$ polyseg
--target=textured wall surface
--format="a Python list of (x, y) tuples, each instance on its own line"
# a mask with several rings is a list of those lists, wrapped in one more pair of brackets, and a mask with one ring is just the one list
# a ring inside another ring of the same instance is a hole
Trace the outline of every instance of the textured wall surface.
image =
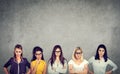
[[(64, 55), (67, 59), (68, 61), (69, 59), (70, 61), (72, 52), (75, 47), (80, 46), (83, 50), (84, 54), (84, 58), (88, 60), (89, 58), (95, 54), (97, 46), (102, 43), (105, 44), (108, 50), (108, 55), (112, 61), (113, 61), (117, 64), (118, 68), (120, 67), (120, 60), (119, 56), (120, 52), (120, 1), (118, 0), (7, 0), (0, 1), (0, 57), (1, 55), (0, 62), (0, 74), (4, 74), (3, 71), (3, 65), (12, 55), (13, 57), (13, 49), (15, 45), (19, 43), (23, 46), (24, 50), (24, 57), (27, 57), (30, 62), (32, 55), (32, 50), (34, 46), (39, 46), (43, 48), (44, 50), (44, 57), (46, 61), (50, 58), (53, 46), (57, 44), (59, 44), (62, 46)], [(114, 74), (118, 74), (120, 73), (120, 69), (119, 68), (118, 70), (114, 72)]]

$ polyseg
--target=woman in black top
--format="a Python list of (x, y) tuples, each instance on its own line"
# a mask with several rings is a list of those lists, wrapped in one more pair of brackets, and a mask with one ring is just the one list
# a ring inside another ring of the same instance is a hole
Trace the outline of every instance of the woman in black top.
[[(28, 74), (30, 74), (30, 63), (28, 62), (26, 58), (23, 58), (23, 54), (22, 47), (21, 45), (17, 44), (14, 49), (14, 56), (9, 59), (4, 65), (4, 70), (5, 74), (26, 74), (26, 67), (28, 67), (29, 69), (27, 73)], [(10, 69), (10, 71), (8, 71), (7, 67), (8, 67), (11, 66)]]

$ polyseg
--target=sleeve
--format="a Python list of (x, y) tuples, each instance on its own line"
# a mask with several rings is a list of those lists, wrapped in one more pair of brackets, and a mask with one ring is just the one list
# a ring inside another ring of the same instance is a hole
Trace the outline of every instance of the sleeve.
[(32, 60), (30, 66), (33, 67), (34, 67), (33, 62)]
[(30, 64), (26, 58), (25, 57), (26, 62), (26, 66), (29, 68), (30, 68)]
[(113, 71), (117, 70), (118, 67), (117, 66), (114, 62), (109, 59), (108, 60), (108, 64), (112, 66), (113, 67), (112, 70)]
[(89, 64), (93, 62), (95, 57), (93, 57), (95, 56), (91, 57), (88, 61)]
[(48, 66), (48, 74), (52, 74), (59, 73), (54, 70), (53, 69), (49, 61)]
[(86, 59), (85, 62), (85, 64), (88, 64), (89, 63)]
[(64, 67), (60, 68), (62, 67), (58, 67), (56, 70), (57, 72), (62, 73), (66, 73), (67, 71), (67, 66), (68, 68), (67, 63), (67, 61), (65, 59), (65, 62)]
[(10, 58), (4, 65), (5, 69), (6, 68), (11, 65), (11, 60), (12, 62), (13, 58)]
[(71, 64), (73, 64), (73, 61), (71, 59), (68, 63), (68, 65)]

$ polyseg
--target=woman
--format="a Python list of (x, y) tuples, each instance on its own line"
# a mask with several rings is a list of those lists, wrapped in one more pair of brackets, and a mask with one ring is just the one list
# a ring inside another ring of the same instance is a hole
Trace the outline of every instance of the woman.
[(38, 47), (40, 46), (35, 46), (37, 47), (34, 47), (33, 52), (33, 57), (31, 61), (31, 74), (46, 74), (46, 62), (44, 60), (43, 52), (42, 48)]
[(62, 73), (60, 74), (65, 73), (66, 74), (67, 72), (67, 62), (65, 58), (64, 59), (62, 49), (60, 45), (55, 45), (53, 49), (51, 57), (48, 62), (49, 62), (48, 67), (48, 74), (59, 74)]
[[(30, 68), (30, 63), (28, 62), (26, 58), (23, 58), (23, 53), (22, 46), (19, 44), (17, 44), (14, 49), (14, 56), (10, 58), (8, 62), (5, 63), (4, 68), (5, 74), (26, 74), (26, 67)], [(8, 66), (12, 66), (10, 68), (10, 73), (7, 68)], [(28, 74), (30, 73), (30, 69), (29, 69), (27, 73)]]
[[(89, 59), (89, 63), (92, 64), (94, 72), (90, 71), (89, 70), (90, 74), (111, 74), (113, 70), (114, 72), (117, 68), (116, 64), (114, 63), (108, 58), (106, 46), (104, 44), (100, 44), (97, 49), (96, 54), (96, 55)], [(112, 70), (110, 70), (106, 72), (106, 69), (107, 65), (111, 65), (113, 67)]]
[(78, 48), (75, 48), (72, 55), (72, 59), (68, 62), (69, 68), (69, 73), (72, 74), (87, 74), (88, 70), (88, 60), (87, 62), (84, 58), (83, 60), (83, 52), (81, 48), (80, 47), (76, 47)]

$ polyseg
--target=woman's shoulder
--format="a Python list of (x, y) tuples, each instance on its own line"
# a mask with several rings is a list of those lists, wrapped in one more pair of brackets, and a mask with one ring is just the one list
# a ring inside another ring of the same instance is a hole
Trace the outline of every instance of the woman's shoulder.
[(95, 59), (95, 56), (90, 57), (93, 59)]
[(74, 64), (74, 61), (72, 59), (67, 63), (70, 64)]
[(88, 64), (88, 62), (85, 58), (83, 61), (84, 64)]
[(83, 61), (84, 62), (88, 62), (85, 58)]
[(15, 58), (14, 57), (10, 57), (9, 60), (11, 62), (15, 60)]
[(67, 59), (64, 59), (64, 62), (68, 62)]
[(30, 62), (32, 63), (30, 64), (35, 64), (36, 62), (36, 60), (34, 60)]
[(91, 56), (89, 60), (95, 60), (95, 56), (92, 56), (92, 58)]
[(23, 57), (22, 60), (26, 62), (28, 62), (27, 58)]
[(21, 59), (26, 60), (28, 59), (24, 57)]
[(15, 58), (14, 57), (10, 57), (10, 60), (14, 60)]
[(95, 57), (96, 56), (91, 56), (93, 57), (90, 57), (88, 61), (89, 63), (89, 64), (94, 62), (95, 60), (96, 62)]
[(44, 64), (46, 64), (46, 61), (42, 60), (40, 62)]
[(44, 60), (39, 60), (42, 62), (47, 62)]
[[(34, 60), (30, 62), (32, 63), (30, 64), (35, 64), (37, 61), (38, 60)], [(45, 61), (44, 60), (40, 60), (41, 63), (45, 63)]]
[(110, 58), (107, 58), (107, 61), (108, 63), (113, 62)]

